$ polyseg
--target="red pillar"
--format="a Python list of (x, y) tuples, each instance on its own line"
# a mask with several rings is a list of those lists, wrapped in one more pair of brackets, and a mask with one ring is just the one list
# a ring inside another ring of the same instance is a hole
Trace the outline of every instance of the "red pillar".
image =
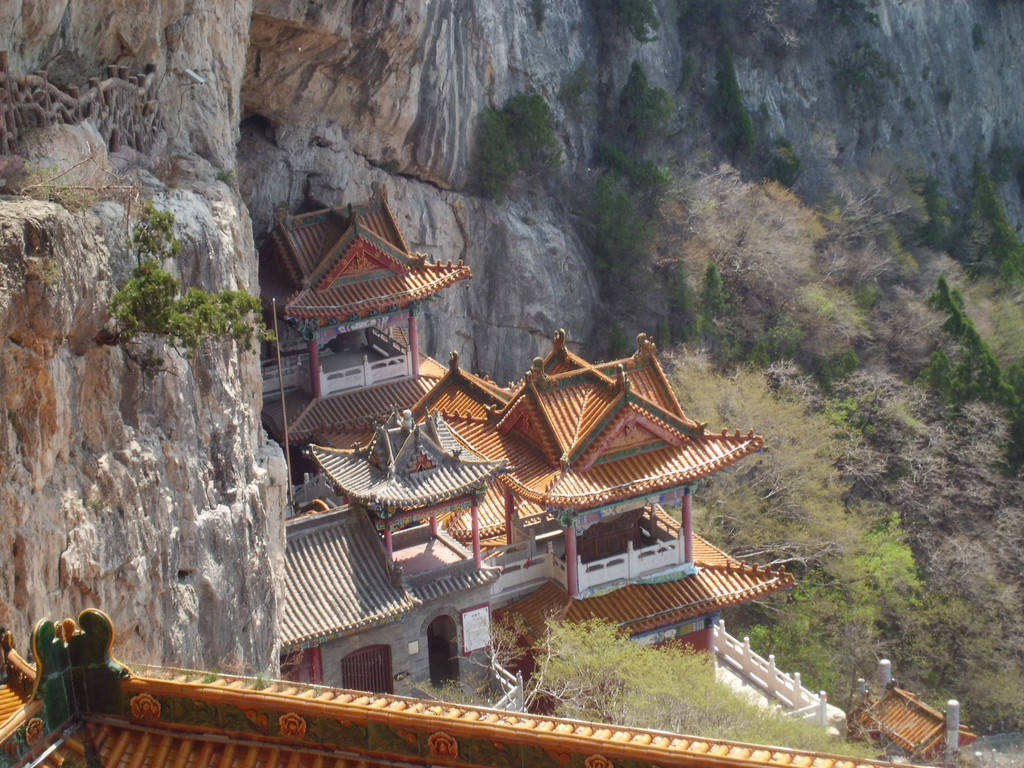
[(386, 549), (390, 560), (393, 560), (393, 556), (392, 533), (389, 526), (385, 528), (384, 534)]
[(689, 563), (693, 563), (693, 541), (692, 518), (692, 495), (690, 491), (690, 487), (686, 486), (683, 491), (682, 510), (682, 527), (681, 531), (683, 539), (684, 553), (684, 562)]
[(511, 544), (513, 536), (513, 527), (514, 505), (512, 491), (507, 486), (504, 490), (505, 520), (506, 544)]
[(571, 523), (565, 530), (565, 549), (567, 580), (567, 591), (571, 597), (576, 597), (578, 593), (577, 553), (575, 527)]
[(418, 344), (418, 332), (414, 306), (410, 308), (409, 312), (408, 335), (408, 353), (411, 357), (411, 366), (412, 376), (419, 377), (420, 358)]
[(474, 496), (471, 509), (472, 529), (472, 541), (474, 561), (476, 568), (482, 567), (482, 561), (480, 537), (478, 507), (476, 498)]
[(319, 360), (318, 347), (318, 343), (317, 339), (311, 339), (309, 343), (310, 371), (311, 381), (311, 391), (314, 399), (319, 399), (321, 396), (321, 384)]
[(432, 515), (429, 517), (430, 525), (431, 536), (436, 538), (438, 532), (437, 515)]

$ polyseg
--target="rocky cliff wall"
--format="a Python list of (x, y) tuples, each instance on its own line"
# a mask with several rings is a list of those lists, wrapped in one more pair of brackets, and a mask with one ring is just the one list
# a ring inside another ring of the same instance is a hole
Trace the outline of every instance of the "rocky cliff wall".
[[(260, 381), (256, 353), (241, 353), (231, 344), (212, 344), (191, 361), (168, 351), (168, 371), (150, 380), (118, 348), (97, 343), (112, 288), (131, 270), (132, 258), (126, 251), (125, 201), (149, 198), (175, 214), (182, 253), (169, 267), (187, 284), (208, 288), (258, 288), (250, 219), (236, 191), (216, 177), (233, 163), (249, 12), (245, 3), (106, 3), (15, 2), (0, 7), (0, 49), (11, 51), (11, 72), (47, 68), (52, 82), (73, 86), (102, 73), (102, 64), (156, 65), (163, 123), (156, 152), (146, 158), (128, 149), (112, 157), (88, 125), (38, 130), (23, 146), (39, 181), (87, 161), (48, 190), (69, 206), (18, 197), (0, 199), (0, 546), (0, 624), (11, 627), (22, 648), (34, 621), (74, 614), (90, 605), (109, 612), (119, 630), (118, 653), (125, 660), (258, 671), (270, 669), (276, 660), (277, 591), (274, 572), (281, 559), (285, 470), (279, 449), (267, 443), (259, 419)], [(182, 70), (187, 66), (200, 76), (202, 86)]]

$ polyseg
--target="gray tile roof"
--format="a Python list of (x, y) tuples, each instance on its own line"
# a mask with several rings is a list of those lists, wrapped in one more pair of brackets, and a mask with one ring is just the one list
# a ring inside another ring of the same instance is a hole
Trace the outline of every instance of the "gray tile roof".
[(373, 440), (364, 449), (348, 450), (311, 446), (313, 456), (337, 487), (350, 501), (368, 506), (375, 510), (413, 510), (464, 497), (483, 490), (488, 482), (505, 468), (504, 461), (486, 461), (459, 445), (445, 421), (437, 414), (429, 415), (421, 425), (412, 424), (412, 415), (407, 411), (400, 415), (395, 411), (386, 423), (377, 427)]
[(311, 517), (298, 518), (287, 525), (285, 598), (281, 624), (282, 650), (286, 651), (317, 644), (325, 640), (398, 619), (422, 600), (401, 586), (394, 586), (390, 577), (383, 545), (363, 511), (343, 507)]

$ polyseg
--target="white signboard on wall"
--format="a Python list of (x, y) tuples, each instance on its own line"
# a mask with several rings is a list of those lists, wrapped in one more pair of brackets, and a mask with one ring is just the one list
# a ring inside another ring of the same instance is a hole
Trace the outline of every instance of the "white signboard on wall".
[(462, 612), (463, 652), (467, 654), (488, 647), (490, 643), (490, 612), (489, 603), (467, 609)]

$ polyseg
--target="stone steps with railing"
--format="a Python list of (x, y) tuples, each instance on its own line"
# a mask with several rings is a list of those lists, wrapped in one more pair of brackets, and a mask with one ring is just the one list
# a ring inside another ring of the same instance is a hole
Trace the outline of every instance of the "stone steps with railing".
[(823, 726), (838, 726), (845, 722), (845, 713), (836, 707), (829, 705), (826, 691), (814, 692), (804, 686), (799, 672), (788, 674), (777, 669), (773, 653), (766, 659), (751, 649), (748, 636), (741, 641), (726, 632), (724, 621), (720, 620), (714, 627), (712, 647), (719, 665), (738, 677), (770, 701), (779, 705), (788, 716), (799, 717)]

